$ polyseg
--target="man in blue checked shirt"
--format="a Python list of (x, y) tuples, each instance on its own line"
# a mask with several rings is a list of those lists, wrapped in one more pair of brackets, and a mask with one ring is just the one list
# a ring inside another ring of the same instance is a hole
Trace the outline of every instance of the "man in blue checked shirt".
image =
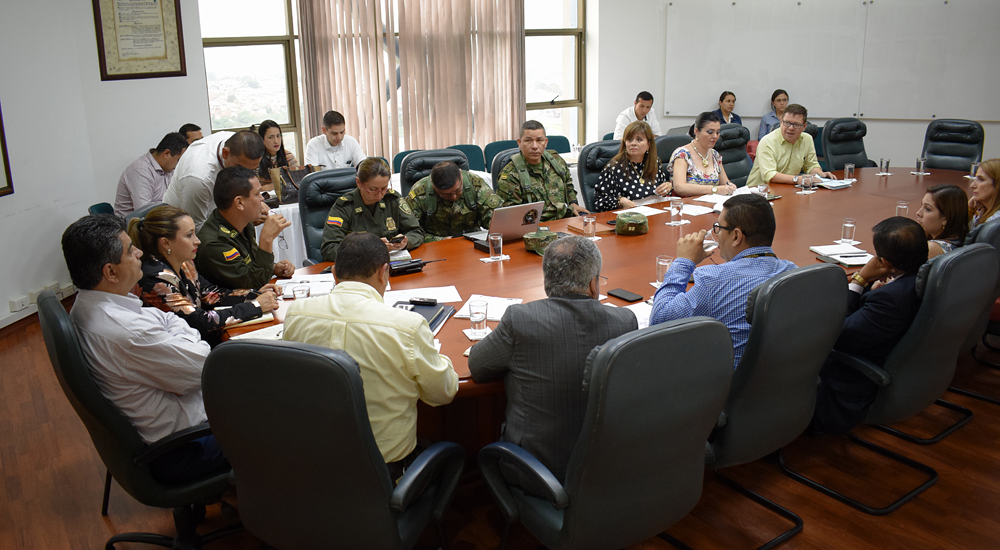
[[(775, 233), (776, 224), (772, 208), (766, 199), (759, 195), (736, 195), (727, 200), (716, 224), (713, 229), (724, 264), (703, 266), (695, 269), (697, 264), (714, 254), (714, 250), (705, 252), (703, 245), (707, 230), (685, 235), (677, 242), (677, 259), (672, 264), (655, 296), (650, 325), (693, 316), (708, 316), (723, 322), (730, 331), (734, 347), (734, 368), (740, 362), (751, 328), (745, 317), (747, 299), (751, 290), (777, 274), (797, 267), (793, 262), (778, 259), (770, 247)], [(693, 271), (695, 284), (689, 291), (684, 292)]]

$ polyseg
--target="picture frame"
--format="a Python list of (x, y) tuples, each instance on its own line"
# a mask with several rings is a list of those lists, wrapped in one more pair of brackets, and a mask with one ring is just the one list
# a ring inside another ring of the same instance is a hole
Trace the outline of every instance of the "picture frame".
[(102, 81), (186, 76), (186, 71), (180, 5), (180, 0), (92, 0), (93, 4), (100, 70)]
[(11, 175), (9, 158), (7, 145), (5, 137), (5, 132), (3, 123), (2, 108), (0, 108), (0, 162), (2, 162), (2, 169), (0, 171), (3, 175), (2, 187), (0, 185), (0, 196), (11, 195), (14, 191)]

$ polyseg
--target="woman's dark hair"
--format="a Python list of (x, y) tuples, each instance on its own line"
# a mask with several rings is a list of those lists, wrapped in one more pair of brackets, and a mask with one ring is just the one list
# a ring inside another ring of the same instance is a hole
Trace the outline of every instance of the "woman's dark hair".
[(174, 206), (164, 205), (153, 208), (142, 218), (132, 218), (128, 224), (128, 233), (134, 245), (144, 252), (144, 256), (155, 255), (159, 256), (158, 242), (161, 237), (172, 241), (176, 236), (179, 229), (178, 220), (189, 215), (183, 210)]
[(725, 100), (725, 99), (728, 95), (732, 95), (735, 100), (736, 96), (734, 92), (728, 91), (724, 91), (720, 96), (719, 100), (720, 102)]
[(783, 94), (787, 96), (788, 96), (788, 94), (785, 90), (781, 89), (777, 89), (772, 93), (771, 98), (771, 104), (775, 101), (778, 96)]
[[(262, 180), (271, 181), (269, 170), (273, 167), (277, 167), (288, 166), (288, 164), (282, 138), (282, 141), (275, 156), (275, 161), (272, 163), (265, 149), (265, 153), (261, 159), (257, 172), (259, 176)], [(277, 128), (280, 136), (281, 130), (279, 124), (272, 120), (268, 119), (261, 122), (259, 126), (252, 126), (249, 131), (254, 131), (259, 134), (263, 140), (268, 130), (272, 128)]]
[(933, 238), (937, 239), (960, 243), (964, 241), (969, 229), (968, 217), (968, 196), (960, 187), (950, 184), (943, 184), (930, 187), (926, 190), (931, 196), (935, 206), (945, 220), (945, 227), (941, 234)]
[(709, 111), (700, 113), (695, 122), (689, 129), (688, 135), (692, 138), (694, 138), (696, 129), (700, 131), (709, 123), (713, 122), (717, 122), (721, 124), (721, 120), (719, 116), (713, 112)]
[(357, 178), (362, 182), (366, 182), (376, 177), (391, 177), (391, 172), (386, 161), (378, 157), (369, 157), (360, 162), (357, 168)]
[[(643, 134), (649, 144), (649, 148), (643, 160), (643, 165), (642, 177), (650, 182), (655, 182), (660, 163), (656, 149), (655, 138), (649, 124), (644, 121), (636, 121), (629, 124), (624, 131), (621, 142), (619, 151), (605, 167), (607, 169), (616, 164), (629, 162), (626, 142), (636, 134)], [(628, 174), (628, 169), (624, 171)]]

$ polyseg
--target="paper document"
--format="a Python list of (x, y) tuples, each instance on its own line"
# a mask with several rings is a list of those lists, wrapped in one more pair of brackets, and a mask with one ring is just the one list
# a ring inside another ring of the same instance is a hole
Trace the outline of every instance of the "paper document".
[(820, 183), (817, 184), (818, 186), (833, 190), (838, 189), (849, 187), (857, 180), (855, 179), (850, 179), (838, 180), (832, 179), (820, 178)]
[(273, 340), (277, 341), (282, 339), (283, 328), (283, 324), (276, 324), (254, 331), (231, 337), (230, 340), (253, 339)]
[(828, 245), (810, 246), (809, 250), (815, 253), (829, 256), (845, 254), (851, 254), (866, 253), (866, 251), (849, 244), (835, 244), (833, 245)]
[(492, 321), (500, 321), (507, 308), (511, 305), (523, 303), (521, 298), (512, 298), (496, 297), (473, 294), (460, 309), (455, 316), (457, 318), (470, 318), (469, 307), (469, 302), (473, 300), (484, 300), (488, 303), (487, 310), (487, 320)]
[(325, 273), (323, 274), (294, 274), (290, 279), (279, 279), (275, 284), (280, 287), (283, 287), (290, 284), (327, 282), (332, 283), (335, 281), (333, 273)]
[(636, 205), (645, 206), (665, 202), (669, 202), (669, 197), (664, 197), (657, 195), (651, 195), (644, 198), (637, 200), (633, 201)]
[(333, 282), (300, 282), (283, 285), (282, 288), (282, 297), (284, 299), (294, 299), (294, 289), (302, 287), (309, 287), (309, 297), (314, 297), (327, 295), (331, 293), (335, 285)]
[(639, 329), (647, 328), (649, 326), (649, 322), (652, 311), (652, 306), (643, 301), (626, 306), (624, 308), (631, 310), (635, 315), (637, 319)]
[(620, 214), (630, 212), (635, 212), (649, 216), (666, 213), (668, 211), (662, 209), (654, 208), (647, 206), (636, 206), (636, 207), (625, 209), (615, 211), (616, 214)]
[(723, 203), (731, 197), (731, 195), (708, 194), (710, 195), (705, 195), (694, 198), (695, 201), (705, 202), (715, 204), (719, 204)]
[(233, 328), (251, 325), (255, 324), (264, 323), (270, 322), (274, 320), (272, 313), (264, 313), (261, 317), (226, 326), (225, 328)]
[(684, 204), (682, 210), (682, 215), (687, 216), (697, 216), (706, 214), (710, 213), (714, 210), (710, 207), (688, 204)]
[(414, 297), (429, 298), (436, 299), (439, 303), (456, 302), (460, 302), (462, 299), (455, 286), (434, 287), (424, 287), (424, 288), (389, 291), (385, 292), (383, 298), (384, 303), (389, 304), (393, 304), (400, 301), (407, 302)]
[(409, 251), (405, 249), (395, 251), (391, 252), (390, 251), (389, 256), (390, 262), (401, 261), (406, 261), (412, 259), (412, 257)]

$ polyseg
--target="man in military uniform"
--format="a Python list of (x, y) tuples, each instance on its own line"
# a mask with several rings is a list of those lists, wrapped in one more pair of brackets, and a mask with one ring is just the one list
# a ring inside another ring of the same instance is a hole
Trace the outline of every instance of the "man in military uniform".
[(412, 188), (400, 207), (405, 212), (413, 214), (418, 220), (425, 233), (424, 242), (438, 241), (489, 227), (494, 209), (501, 205), (502, 201), (480, 177), (460, 169), (453, 161), (443, 161), (434, 166), (429, 176), (418, 181)]
[(497, 194), (503, 199), (503, 206), (508, 206), (540, 201), (545, 201), (541, 222), (589, 213), (583, 206), (579, 205), (568, 166), (557, 153), (545, 149), (548, 142), (543, 125), (532, 119), (523, 123), (517, 143), (521, 152), (511, 157), (511, 161), (501, 171), (497, 186)]
[(358, 187), (335, 201), (329, 212), (323, 235), (321, 250), (324, 261), (336, 261), (338, 247), (346, 235), (357, 232), (368, 232), (380, 237), (390, 252), (403, 249), (412, 250), (424, 243), (424, 233), (417, 220), (409, 211), (402, 208), (402, 199), (398, 193), (389, 189), (390, 170), (382, 158), (370, 157), (360, 163), (356, 180)]
[(259, 245), (256, 240), (254, 222), (258, 220), (267, 207), (263, 204), (259, 182), (254, 171), (243, 167), (237, 166), (223, 169), (217, 177), (213, 193), (216, 206), (198, 232), (201, 245), (194, 261), (200, 274), (210, 281), (224, 287), (236, 289), (248, 288), (257, 289), (268, 283), (272, 276), (289, 277), (294, 273), (294, 266), (287, 260), (274, 263), (273, 242), (282, 231), (292, 224), (279, 214), (267, 216), (262, 228)]

